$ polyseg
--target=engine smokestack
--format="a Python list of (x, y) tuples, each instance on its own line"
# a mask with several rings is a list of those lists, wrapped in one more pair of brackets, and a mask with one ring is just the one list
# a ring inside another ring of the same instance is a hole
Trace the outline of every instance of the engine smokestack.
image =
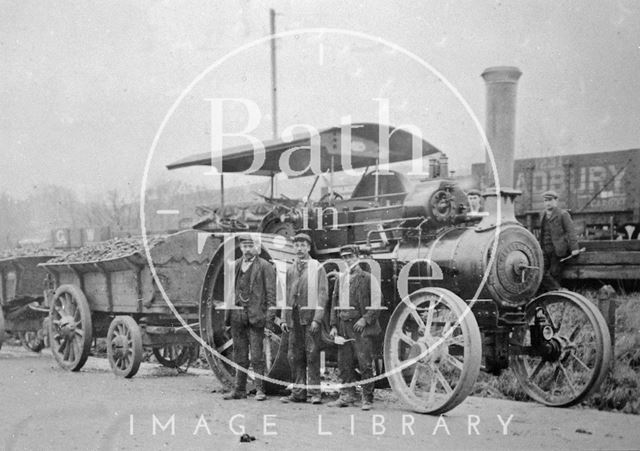
[[(486, 134), (493, 153), (493, 157), (497, 168), (497, 175), (502, 189), (513, 187), (515, 137), (517, 84), (522, 72), (516, 67), (500, 66), (486, 69), (482, 74), (486, 84)], [(487, 154), (485, 168), (486, 182), (489, 187), (496, 185), (490, 160)]]

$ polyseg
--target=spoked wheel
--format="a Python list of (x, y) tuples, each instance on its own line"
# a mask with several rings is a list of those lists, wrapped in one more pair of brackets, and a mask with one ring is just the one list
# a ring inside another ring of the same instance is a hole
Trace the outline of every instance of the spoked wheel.
[(45, 346), (45, 342), (44, 337), (40, 335), (37, 331), (27, 331), (25, 332), (20, 332), (19, 337), (20, 341), (24, 348), (33, 352), (39, 353)]
[(384, 344), (384, 361), (390, 385), (399, 398), (418, 413), (439, 414), (449, 411), (462, 402), (471, 391), (480, 371), (481, 359), (481, 336), (475, 317), (463, 300), (450, 291), (440, 288), (425, 288), (412, 293), (397, 306), (390, 319), (386, 330)]
[(514, 330), (511, 342), (521, 350), (511, 357), (511, 363), (516, 376), (521, 385), (530, 397), (546, 405), (560, 407), (575, 405), (597, 390), (605, 376), (611, 361), (611, 342), (607, 324), (598, 309), (590, 301), (579, 294), (567, 291), (555, 291), (541, 295), (529, 303), (526, 308), (527, 325)]
[(140, 327), (132, 317), (128, 316), (116, 316), (110, 324), (107, 336), (107, 356), (112, 369), (115, 374), (127, 378), (131, 378), (137, 373), (143, 356), (143, 352), (142, 337)]
[(198, 345), (169, 344), (161, 347), (152, 349), (154, 355), (159, 363), (164, 366), (170, 368), (178, 368), (189, 362), (190, 360), (194, 360), (197, 358), (199, 351)]
[(49, 330), (51, 351), (58, 364), (64, 369), (70, 371), (79, 371), (87, 360), (91, 348), (92, 338), (92, 322), (90, 309), (84, 293), (77, 287), (73, 285), (61, 285), (55, 292), (50, 309), (50, 315)]

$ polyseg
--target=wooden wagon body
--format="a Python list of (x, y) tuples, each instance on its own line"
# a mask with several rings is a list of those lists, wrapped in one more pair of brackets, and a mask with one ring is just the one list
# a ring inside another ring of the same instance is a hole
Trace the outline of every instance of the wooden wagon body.
[[(59, 258), (40, 265), (51, 275), (56, 289), (48, 291), (47, 300), (51, 314), (50, 338), (54, 357), (63, 368), (77, 372), (85, 362), (92, 344), (90, 338), (106, 337), (108, 358), (115, 373), (127, 377), (133, 376), (137, 371), (142, 355), (142, 347), (151, 347), (160, 362), (169, 366), (177, 366), (187, 353), (196, 348), (195, 340), (178, 316), (189, 326), (197, 328), (200, 291), (210, 257), (219, 243), (211, 239), (198, 248), (198, 232), (189, 230), (160, 238), (150, 239), (149, 252), (151, 263), (141, 246), (127, 248), (113, 257), (79, 260)], [(161, 282), (161, 289), (156, 282), (153, 272)]]
[(17, 334), (24, 346), (33, 351), (38, 352), (44, 347), (43, 321), (49, 313), (48, 309), (44, 304), (44, 291), (46, 287), (47, 271), (38, 265), (56, 256), (54, 251), (50, 254), (45, 254), (17, 256), (0, 259), (0, 345), (4, 336), (3, 329), (5, 333)]

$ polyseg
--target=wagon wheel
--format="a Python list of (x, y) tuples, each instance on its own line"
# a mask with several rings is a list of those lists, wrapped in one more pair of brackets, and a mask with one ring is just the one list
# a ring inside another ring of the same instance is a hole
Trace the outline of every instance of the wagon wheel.
[(567, 291), (556, 291), (543, 294), (529, 303), (526, 308), (526, 325), (513, 331), (511, 343), (523, 351), (511, 356), (511, 364), (518, 381), (529, 396), (537, 401), (550, 406), (563, 407), (577, 404), (597, 390), (605, 376), (611, 361), (611, 342), (607, 324), (598, 309), (588, 300), (579, 294)]
[(131, 378), (137, 373), (143, 356), (143, 352), (142, 337), (140, 327), (132, 317), (124, 315), (122, 316), (116, 316), (111, 323), (107, 335), (107, 356), (112, 369), (115, 374), (127, 378)]
[(450, 410), (462, 402), (471, 391), (480, 371), (481, 359), (481, 335), (475, 318), (463, 300), (450, 291), (440, 288), (423, 288), (411, 294), (396, 307), (388, 323), (384, 341), (384, 361), (390, 384), (395, 393), (417, 413), (440, 414)]
[(89, 305), (83, 292), (77, 287), (73, 285), (61, 285), (54, 294), (50, 309), (49, 335), (52, 354), (62, 368), (69, 371), (79, 371), (87, 360), (91, 348), (92, 338), (92, 320)]
[(20, 332), (19, 337), (20, 341), (24, 348), (33, 352), (39, 353), (45, 346), (45, 342), (44, 338), (36, 331), (27, 331), (25, 332)]
[(155, 348), (152, 349), (154, 355), (158, 362), (162, 365), (169, 368), (178, 368), (190, 361), (197, 358), (199, 351), (199, 347), (195, 345), (168, 344), (161, 347)]

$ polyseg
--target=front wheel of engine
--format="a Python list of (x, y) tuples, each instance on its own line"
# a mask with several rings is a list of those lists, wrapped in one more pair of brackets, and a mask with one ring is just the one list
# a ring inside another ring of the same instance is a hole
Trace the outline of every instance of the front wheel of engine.
[(451, 410), (463, 401), (471, 392), (480, 370), (482, 349), (480, 332), (475, 317), (464, 301), (452, 292), (441, 288), (424, 288), (410, 294), (395, 309), (388, 323), (384, 341), (384, 362), (391, 387), (399, 398), (416, 412), (437, 415)]
[(521, 350), (511, 357), (511, 365), (518, 380), (522, 387), (531, 398), (548, 406), (563, 407), (574, 405), (580, 402), (598, 389), (610, 366), (611, 360), (611, 342), (608, 327), (602, 315), (593, 303), (579, 294), (567, 291), (554, 291), (543, 294), (529, 303), (526, 308), (526, 325), (514, 330), (511, 342)]

